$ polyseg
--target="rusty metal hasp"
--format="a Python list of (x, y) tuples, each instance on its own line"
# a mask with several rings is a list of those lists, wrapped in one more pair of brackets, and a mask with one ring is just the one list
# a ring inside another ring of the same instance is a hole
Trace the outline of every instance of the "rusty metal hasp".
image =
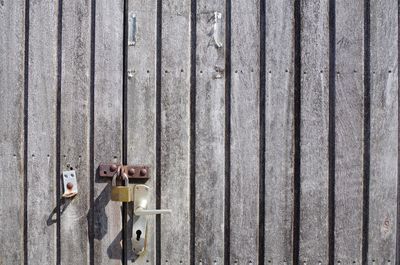
[(144, 165), (131, 165), (113, 164), (109, 164), (103, 163), (105, 164), (100, 164), (98, 168), (98, 174), (100, 177), (104, 177), (113, 178), (118, 169), (120, 168), (120, 174), (121, 174), (125, 173), (128, 178), (128, 179), (132, 179), (134, 182), (138, 182), (143, 183), (149, 180), (149, 167)]

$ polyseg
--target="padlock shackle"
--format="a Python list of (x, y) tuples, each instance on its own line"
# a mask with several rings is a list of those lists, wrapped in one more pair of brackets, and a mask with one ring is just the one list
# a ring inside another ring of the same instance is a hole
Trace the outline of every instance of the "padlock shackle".
[(122, 177), (123, 178), (124, 186), (129, 186), (129, 179), (126, 173), (124, 171), (121, 175), (121, 166), (118, 166), (118, 168), (113, 176), (112, 181), (112, 186), (117, 186), (116, 184), (116, 180), (118, 176)]
[(121, 177), (122, 177), (124, 182), (124, 186), (129, 186), (129, 179), (126, 173), (124, 171), (121, 175)]

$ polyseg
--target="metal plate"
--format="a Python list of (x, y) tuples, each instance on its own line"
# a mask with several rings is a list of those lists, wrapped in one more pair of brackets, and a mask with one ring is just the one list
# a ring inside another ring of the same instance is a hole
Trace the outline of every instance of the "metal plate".
[(147, 217), (145, 216), (141, 216), (137, 218), (132, 227), (132, 247), (133, 253), (137, 256), (142, 255), (144, 254), (146, 250), (147, 236)]
[(71, 197), (75, 196), (78, 192), (78, 190), (76, 174), (75, 170), (71, 170), (69, 171), (63, 171), (62, 175), (63, 177), (63, 182), (64, 190), (63, 197)]

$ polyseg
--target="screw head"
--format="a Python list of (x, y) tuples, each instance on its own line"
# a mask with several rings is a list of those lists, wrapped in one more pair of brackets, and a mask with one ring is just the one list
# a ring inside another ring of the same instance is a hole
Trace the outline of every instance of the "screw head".
[(128, 175), (133, 176), (135, 173), (135, 169), (134, 168), (130, 168), (128, 171)]
[(73, 187), (73, 185), (70, 181), (69, 184), (68, 182), (66, 186), (67, 188), (68, 189), (72, 189)]
[(140, 170), (140, 175), (143, 176), (145, 176), (147, 174), (147, 170), (143, 168)]
[(110, 166), (110, 170), (113, 172), (117, 170), (117, 165), (113, 164)]

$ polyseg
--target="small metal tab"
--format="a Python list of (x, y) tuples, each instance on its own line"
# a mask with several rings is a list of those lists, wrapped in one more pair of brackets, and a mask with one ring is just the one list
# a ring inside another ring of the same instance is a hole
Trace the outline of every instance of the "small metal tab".
[(221, 79), (223, 77), (224, 69), (223, 67), (219, 66), (216, 65), (214, 68), (215, 70), (214, 79)]
[(128, 68), (127, 72), (128, 76), (127, 75), (128, 79), (131, 79), (133, 76), (134, 71), (133, 70), (129, 70)]
[(68, 171), (63, 171), (62, 176), (63, 176), (63, 180), (64, 192), (62, 196), (63, 197), (67, 198), (75, 196), (78, 192), (78, 188), (76, 174), (75, 170), (72, 170)]
[(129, 17), (128, 22), (129, 26), (128, 39), (128, 45), (131, 46), (135, 46), (136, 42), (136, 15), (131, 12), (130, 14), (129, 12)]
[(215, 44), (217, 48), (221, 48), (223, 45), (222, 36), (222, 14), (219, 12), (214, 12), (214, 19), (213, 32), (213, 36)]

